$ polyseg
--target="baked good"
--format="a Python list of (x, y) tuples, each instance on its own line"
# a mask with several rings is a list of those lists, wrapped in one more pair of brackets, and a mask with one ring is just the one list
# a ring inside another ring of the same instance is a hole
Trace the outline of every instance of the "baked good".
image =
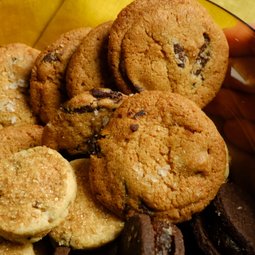
[(87, 27), (80, 28), (69, 31), (61, 35), (58, 39), (43, 50), (37, 58), (31, 74), (30, 87), (30, 99), (32, 108), (35, 114), (39, 116), (42, 122), (46, 123), (54, 116), (56, 111), (59, 107), (67, 98), (65, 87), (65, 73), (67, 65), (72, 55), (82, 40), (91, 29)]
[(58, 152), (46, 147), (40, 146), (20, 151), (5, 159), (1, 160), (0, 169), (0, 185), (1, 189), (0, 210), (0, 235), (6, 239), (11, 241), (22, 242), (34, 242), (39, 240), (49, 232), (54, 227), (60, 223), (67, 215), (69, 206), (74, 199), (76, 194), (76, 180), (73, 170), (68, 161), (61, 156)]
[(45, 145), (59, 151), (67, 156), (80, 155), (88, 155), (96, 153), (97, 149), (95, 145), (97, 140), (100, 136), (101, 129), (106, 125), (115, 109), (121, 104), (125, 97), (122, 93), (103, 88), (98, 88), (83, 92), (63, 104), (57, 112), (56, 116), (44, 127), (42, 142)]
[(41, 145), (41, 141), (43, 129), (43, 127), (38, 125), (32, 124), (24, 124), (22, 125), (16, 125), (7, 127), (0, 129), (0, 160), (6, 158), (16, 152)]
[(101, 132), (101, 137), (98, 141), (99, 152), (97, 156), (91, 156), (90, 182), (96, 198), (110, 210), (123, 217), (138, 212), (160, 217), (168, 217), (174, 222), (180, 222), (190, 219), (193, 213), (203, 210), (215, 196), (219, 188), (225, 181), (228, 174), (228, 155), (225, 143), (213, 123), (194, 102), (180, 95), (163, 91), (145, 91), (128, 97), (114, 113), (107, 125)]
[(254, 229), (255, 221), (255, 209), (253, 200), (248, 193), (244, 192), (240, 187), (233, 183), (225, 183), (220, 189), (216, 197), (208, 207), (203, 212), (198, 215), (196, 215), (192, 221), (192, 226), (193, 232), (197, 240), (198, 245), (205, 254), (245, 254), (250, 255), (255, 254), (255, 233)]
[(0, 47), (0, 128), (12, 125), (20, 124), (24, 123), (35, 124), (37, 121), (30, 108), (29, 101), (29, 82), (31, 69), (34, 64), (35, 60), (39, 53), (39, 51), (31, 47), (24, 44), (18, 43), (14, 43), (12, 44), (8, 44)]
[(21, 244), (10, 242), (3, 239), (0, 239), (0, 254), (3, 255), (35, 255), (35, 253), (33, 249), (33, 245), (31, 243)]
[[(125, 33), (121, 42), (121, 48), (120, 61), (119, 65), (113, 65), (113, 67), (117, 67), (125, 82), (125, 86), (117, 81), (117, 85), (125, 92), (136, 92), (144, 90), (166, 90), (183, 95), (194, 101), (202, 108), (213, 99), (220, 88), (226, 74), (228, 61), (228, 46), (227, 41), (222, 30), (214, 21), (210, 16), (205, 8), (196, 1), (192, 0), (188, 0), (182, 1), (178, 0), (170, 1), (162, 0), (152, 7), (146, 5), (143, 11), (133, 23), (128, 20), (130, 18), (122, 19), (121, 22), (131, 23), (128, 30)], [(117, 18), (114, 22), (119, 22)]]
[(108, 41), (109, 31), (112, 25), (112, 21), (108, 21), (99, 25), (91, 30), (83, 40), (73, 55), (68, 65), (66, 79), (66, 85), (68, 94), (70, 98), (85, 91), (95, 88), (103, 87), (108, 88), (112, 88), (114, 81), (108, 66), (107, 54), (108, 50)]
[(60, 246), (65, 246), (70, 247), (74, 250), (85, 250), (100, 247), (114, 240), (120, 233), (124, 225), (124, 222), (106, 210), (102, 205), (95, 201), (90, 190), (88, 174), (89, 166), (89, 159), (77, 159), (70, 162), (75, 172), (77, 179), (77, 195), (75, 200), (69, 210), (69, 214), (64, 221), (50, 232), (50, 237)]
[(152, 222), (151, 219), (148, 215), (143, 214), (139, 214), (133, 216), (129, 218), (125, 224), (124, 230), (121, 234), (119, 248), (119, 254), (124, 255), (156, 255), (163, 254), (184, 255), (185, 251), (182, 234), (176, 225), (172, 224), (168, 219), (154, 219)]

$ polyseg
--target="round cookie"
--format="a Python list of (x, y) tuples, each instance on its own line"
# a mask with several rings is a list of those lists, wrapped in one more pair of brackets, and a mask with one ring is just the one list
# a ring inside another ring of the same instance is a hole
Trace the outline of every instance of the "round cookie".
[(0, 240), (0, 254), (3, 255), (35, 255), (35, 253), (33, 249), (33, 245), (31, 243), (21, 244), (11, 242), (4, 240)]
[(108, 67), (107, 55), (108, 49), (108, 40), (109, 32), (113, 21), (109, 21), (101, 24), (90, 31), (86, 37), (83, 40), (76, 51), (73, 55), (70, 61), (67, 69), (66, 82), (67, 91), (70, 98), (85, 91), (95, 88), (104, 87), (108, 88), (113, 87), (113, 78)]
[(78, 159), (70, 162), (76, 174), (77, 182), (77, 196), (69, 211), (68, 215), (64, 222), (52, 230), (49, 235), (59, 245), (71, 247), (74, 249), (90, 249), (99, 247), (114, 240), (120, 233), (125, 223), (113, 215), (94, 199), (91, 192), (89, 182), (89, 159)]
[(30, 91), (31, 95), (30, 97), (31, 103), (33, 110), (40, 118), (46, 124), (55, 114), (61, 103), (65, 101), (67, 97), (65, 89), (65, 73), (67, 65), (72, 55), (82, 40), (87, 34), (91, 29), (87, 27), (75, 29), (61, 35), (56, 41), (49, 45), (46, 49), (41, 52), (36, 61), (34, 68), (32, 69), (32, 73), (30, 83)]
[(59, 151), (71, 155), (78, 155), (76, 154), (89, 155), (97, 152), (97, 148), (95, 145), (96, 141), (100, 136), (100, 131), (107, 123), (114, 110), (120, 105), (125, 97), (122, 93), (103, 88), (94, 89), (82, 93), (74, 97), (62, 105), (58, 111), (54, 119), (51, 120), (44, 128), (42, 139), (42, 144)]
[(106, 127), (101, 132), (101, 138), (98, 142), (100, 154), (91, 156), (90, 182), (93, 192), (98, 200), (117, 215), (124, 217), (134, 212), (145, 213), (152, 216), (169, 217), (172, 222), (180, 222), (190, 219), (193, 214), (202, 210), (215, 196), (222, 183), (224, 183), (228, 173), (228, 159), (226, 145), (213, 123), (194, 102), (180, 95), (164, 91), (145, 91), (127, 98), (114, 113)]
[(228, 44), (222, 29), (215, 23), (209, 15), (206, 9), (194, 0), (186, 0), (184, 1), (176, 0), (165, 3), (165, 0), (160, 0), (157, 7), (148, 9), (147, 12), (142, 13), (130, 27), (126, 32), (121, 42), (121, 49), (119, 71), (125, 76), (126, 86), (131, 91), (135, 92), (145, 90), (166, 90), (183, 95), (195, 102), (202, 108), (213, 98), (220, 88), (226, 74), (228, 61)]
[(0, 169), (0, 185), (1, 189), (0, 206), (0, 235), (8, 240), (22, 243), (29, 242), (34, 242), (39, 240), (49, 232), (52, 228), (57, 226), (68, 214), (68, 208), (75, 198), (76, 192), (76, 179), (72, 168), (68, 161), (63, 158), (58, 152), (46, 147), (39, 146), (27, 150), (23, 150), (16, 153), (6, 159), (1, 160)]
[(43, 127), (38, 125), (28, 124), (24, 124), (22, 125), (18, 125), (6, 127), (2, 129), (0, 129), (0, 160), (4, 159), (16, 152), (20, 151), (21, 150), (27, 149), (41, 145), (42, 134), (43, 132)]
[(136, 20), (145, 10), (152, 8), (159, 3), (158, 1), (152, 0), (135, 0), (121, 10), (117, 17), (114, 21), (111, 28), (109, 37), (108, 48), (108, 59), (109, 65), (113, 74), (116, 84), (121, 90), (123, 92), (127, 94), (131, 93), (133, 91), (127, 85), (125, 74), (121, 72), (121, 54), (122, 48), (121, 44), (125, 34)]
[(39, 53), (39, 51), (31, 47), (24, 44), (18, 43), (14, 43), (12, 44), (8, 44), (0, 47), (0, 128), (12, 125), (27, 123), (33, 124), (37, 122), (35, 117), (32, 113), (29, 103), (29, 82), (31, 70), (34, 64), (35, 60)]

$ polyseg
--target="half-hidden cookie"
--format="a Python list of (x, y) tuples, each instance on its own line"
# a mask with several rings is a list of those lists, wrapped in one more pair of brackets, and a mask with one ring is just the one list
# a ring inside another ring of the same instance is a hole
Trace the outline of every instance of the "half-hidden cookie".
[(123, 217), (137, 212), (162, 217), (168, 216), (173, 222), (180, 222), (190, 219), (193, 213), (201, 211), (216, 195), (220, 187), (225, 181), (228, 171), (228, 155), (225, 143), (213, 123), (194, 102), (180, 95), (164, 91), (145, 91), (128, 97), (114, 113), (107, 125), (101, 132), (101, 137), (98, 141), (99, 152), (97, 156), (91, 156), (91, 163), (90, 180), (93, 192), (98, 200), (110, 210)]
[(94, 199), (90, 189), (89, 178), (89, 159), (78, 159), (70, 162), (74, 169), (77, 179), (77, 195), (75, 201), (71, 206), (67, 218), (58, 226), (50, 232), (50, 236), (58, 245), (70, 247), (75, 250), (90, 249), (100, 247), (114, 240), (120, 233), (123, 228), (124, 224), (121, 220), (112, 214)]
[(138, 214), (129, 218), (126, 222), (123, 230), (120, 237), (119, 254), (126, 255), (152, 255), (163, 254), (184, 255), (185, 251), (183, 239), (182, 234), (178, 227), (170, 222), (167, 218), (163, 219), (158, 219), (152, 220), (148, 215), (144, 214)]
[(203, 252), (210, 254), (245, 254), (250, 255), (255, 254), (255, 232), (254, 228), (255, 222), (255, 214), (254, 199), (247, 193), (243, 191), (240, 187), (233, 183), (225, 183), (220, 189), (216, 197), (208, 207), (201, 213), (195, 216), (192, 221), (192, 227), (197, 243)]
[(46, 147), (39, 146), (27, 150), (23, 150), (16, 153), (6, 159), (1, 160), (0, 169), (0, 190), (1, 194), (0, 201), (0, 235), (6, 239), (12, 241), (21, 242), (21, 243), (38, 241), (49, 232), (52, 228), (57, 226), (68, 214), (68, 209), (76, 194), (76, 179), (72, 168), (68, 161), (61, 156), (58, 152)]
[(119, 70), (126, 81), (126, 87), (123, 91), (134, 92), (145, 90), (166, 90), (183, 95), (195, 102), (202, 108), (213, 98), (220, 88), (226, 74), (228, 61), (228, 44), (222, 29), (217, 25), (209, 15), (206, 9), (196, 1), (192, 0), (179, 1), (181, 0), (167, 1), (163, 0), (158, 3), (157, 7), (146, 10), (130, 27), (126, 32), (121, 42), (121, 50)]
[(29, 82), (31, 70), (34, 64), (35, 60), (39, 53), (39, 51), (31, 47), (24, 44), (18, 43), (14, 43), (12, 44), (8, 44), (0, 47), (0, 128), (2, 127), (19, 124), (26, 123), (32, 124), (36, 123), (36, 119), (33, 115), (29, 103)]
[(0, 254), (3, 255), (35, 255), (35, 253), (33, 249), (33, 245), (31, 243), (21, 244), (16, 243), (7, 241), (2, 239), (0, 241)]
[(55, 116), (44, 128), (42, 140), (43, 144), (49, 147), (70, 155), (75, 155), (79, 154), (88, 155), (93, 154), (97, 152), (96, 141), (100, 136), (100, 131), (108, 122), (110, 117), (116, 108), (121, 104), (125, 97), (122, 93), (103, 88), (96, 89), (93, 89), (82, 93), (74, 97), (62, 105)]
[(16, 152), (20, 151), (21, 150), (27, 149), (41, 145), (42, 134), (43, 132), (43, 127), (38, 125), (28, 124), (24, 124), (22, 125), (17, 125), (6, 127), (2, 129), (0, 129), (0, 160), (4, 159)]
[(72, 55), (82, 40), (87, 34), (91, 29), (87, 27), (75, 29), (65, 33), (60, 36), (56, 41), (49, 45), (46, 49), (41, 52), (36, 61), (35, 65), (32, 70), (31, 80), (30, 81), (31, 105), (35, 114), (37, 114), (44, 123), (47, 123), (55, 114), (61, 103), (65, 101), (67, 97), (65, 89), (65, 73), (67, 65)]
[(109, 21), (101, 24), (91, 30), (83, 40), (73, 55), (70, 61), (67, 69), (66, 82), (67, 91), (70, 98), (85, 91), (100, 87), (113, 88), (113, 78), (108, 66), (107, 53), (108, 55), (108, 40), (109, 32), (113, 21)]

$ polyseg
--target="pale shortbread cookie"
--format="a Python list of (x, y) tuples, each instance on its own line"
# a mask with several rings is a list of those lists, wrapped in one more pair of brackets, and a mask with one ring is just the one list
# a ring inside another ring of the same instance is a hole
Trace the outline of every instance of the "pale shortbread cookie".
[(8, 241), (2, 239), (1, 241), (0, 239), (0, 254), (3, 255), (35, 255), (34, 248), (33, 250), (33, 246), (31, 243), (21, 244), (16, 243)]
[(38, 125), (30, 124), (24, 124), (22, 125), (18, 125), (10, 126), (0, 129), (0, 160), (5, 158), (9, 156), (18, 151), (42, 145), (41, 142), (42, 135), (43, 131), (43, 127)]
[(114, 113), (106, 127), (101, 132), (101, 138), (98, 142), (99, 154), (91, 157), (90, 181), (93, 192), (98, 200), (117, 215), (125, 217), (136, 212), (148, 214), (152, 216), (169, 217), (172, 222), (180, 222), (190, 219), (193, 214), (204, 209), (215, 196), (222, 183), (224, 183), (228, 174), (228, 157), (225, 143), (214, 124), (194, 102), (180, 95), (161, 91), (146, 91), (128, 97)]
[(81, 41), (91, 29), (87, 27), (80, 28), (74, 29), (63, 34), (55, 41), (43, 50), (37, 58), (34, 66), (32, 70), (30, 83), (31, 105), (34, 113), (38, 115), (43, 122), (46, 123), (54, 116), (61, 103), (63, 103), (67, 98), (65, 87), (65, 74), (66, 68), (71, 57), (77, 48)]
[(76, 179), (72, 168), (68, 161), (61, 156), (58, 152), (46, 147), (39, 146), (27, 150), (23, 150), (14, 154), (5, 160), (1, 160), (0, 167), (0, 235), (6, 239), (11, 241), (24, 242), (34, 242), (39, 240), (53, 228), (57, 226), (68, 214), (68, 209), (76, 194)]
[(125, 223), (105, 209), (102, 205), (95, 201), (90, 189), (89, 178), (89, 159), (78, 159), (70, 162), (76, 174), (77, 180), (77, 196), (69, 211), (68, 215), (64, 222), (50, 232), (50, 236), (60, 245), (72, 247), (74, 249), (89, 249), (99, 247), (115, 239), (121, 231)]
[(0, 128), (7, 126), (24, 123), (28, 123), (32, 124), (36, 123), (36, 119), (31, 110), (29, 103), (29, 82), (31, 70), (34, 64), (35, 60), (39, 53), (39, 51), (31, 47), (24, 44), (18, 43), (13, 43), (0, 47)]

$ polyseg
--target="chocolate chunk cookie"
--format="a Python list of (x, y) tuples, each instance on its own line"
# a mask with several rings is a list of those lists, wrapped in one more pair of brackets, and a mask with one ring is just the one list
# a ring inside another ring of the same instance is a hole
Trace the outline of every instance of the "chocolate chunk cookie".
[(114, 113), (106, 127), (101, 131), (101, 138), (98, 143), (100, 153), (91, 157), (91, 165), (90, 178), (92, 189), (97, 199), (113, 212), (123, 217), (138, 212), (160, 217), (167, 216), (174, 222), (181, 222), (191, 218), (193, 213), (201, 211), (215, 196), (219, 188), (225, 181), (228, 170), (228, 157), (225, 143), (213, 123), (194, 102), (180, 95), (164, 91), (144, 91), (127, 98)]
[(109, 31), (113, 22), (109, 21), (102, 24), (91, 30), (88, 34), (83, 40), (71, 59), (68, 66), (66, 80), (66, 84), (69, 97), (72, 97), (84, 91), (87, 91), (91, 89), (100, 87), (113, 88), (113, 78), (109, 69), (108, 66), (107, 54), (108, 50), (108, 41)]
[[(204, 107), (213, 98), (220, 88), (226, 74), (228, 59), (228, 44), (222, 29), (217, 25), (209, 15), (206, 9), (196, 1), (192, 0), (188, 0), (182, 1), (178, 0), (170, 1), (161, 0), (156, 7), (145, 9), (143, 13), (134, 22), (125, 33), (121, 41), (121, 47), (120, 62), (117, 69), (121, 73), (126, 85), (124, 92), (135, 92), (145, 90), (168, 90), (185, 96), (197, 103), (200, 107)], [(122, 82), (119, 87), (123, 88)]]
[(14, 43), (12, 44), (8, 44), (0, 47), (0, 128), (12, 125), (15, 125), (25, 123), (34, 124), (37, 122), (35, 117), (32, 113), (29, 103), (29, 82), (31, 70), (34, 64), (35, 60), (39, 53), (39, 51), (24, 44), (18, 43)]
[(94, 89), (82, 93), (74, 97), (62, 105), (55, 116), (45, 127), (43, 132), (42, 143), (49, 147), (70, 155), (75, 155), (79, 154), (86, 155), (95, 154), (98, 150), (96, 143), (97, 140), (100, 136), (100, 131), (108, 122), (113, 112), (122, 102), (125, 97), (122, 93), (113, 91), (109, 89)]
[(30, 81), (31, 105), (35, 114), (37, 114), (44, 123), (46, 123), (51, 119), (52, 119), (60, 105), (62, 103), (67, 99), (65, 88), (65, 73), (67, 65), (72, 55), (82, 40), (87, 34), (91, 29), (87, 27), (75, 29), (61, 35), (56, 41), (51, 44), (44, 50), (40, 54), (37, 59), (35, 65), (32, 70), (31, 80)]

